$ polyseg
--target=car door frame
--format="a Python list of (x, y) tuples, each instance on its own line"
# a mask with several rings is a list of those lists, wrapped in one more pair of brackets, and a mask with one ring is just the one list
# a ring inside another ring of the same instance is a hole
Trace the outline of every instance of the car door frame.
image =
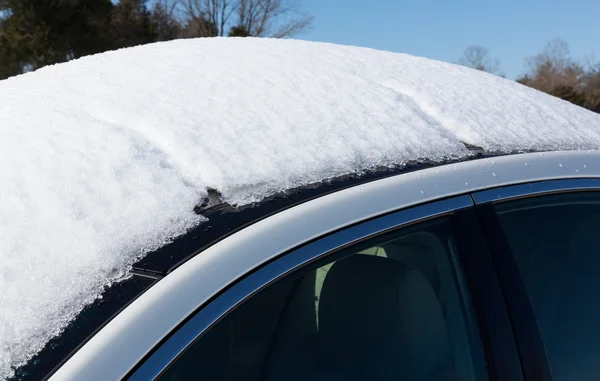
[(507, 202), (519, 199), (539, 197), (554, 194), (566, 194), (575, 192), (600, 191), (600, 178), (569, 178), (556, 180), (538, 181), (514, 185), (476, 192), (472, 194), (475, 205), (474, 209), (491, 255), (506, 302), (507, 309), (513, 328), (525, 379), (530, 380), (553, 381), (552, 373), (536, 318), (522, 278), (508, 240), (504, 233), (494, 206), (499, 203)]
[[(250, 271), (305, 243), (357, 223), (408, 208), (446, 198), (477, 193), (483, 190), (533, 182), (559, 179), (600, 178), (600, 151), (559, 151), (498, 156), (433, 167), (358, 185), (316, 198), (310, 201), (279, 212), (250, 225), (192, 257), (129, 305), (96, 334), (51, 376), (50, 380), (76, 380), (84, 378), (92, 380), (118, 380), (126, 378), (142, 362), (193, 314)], [(455, 213), (463, 216), (463, 222), (469, 221), (474, 233), (466, 232), (462, 241), (474, 247), (473, 252), (485, 259), (486, 244), (476, 237), (482, 236), (477, 219), (461, 213)], [(496, 374), (513, 374), (502, 368), (508, 362), (496, 359), (503, 354), (496, 352), (491, 354), (490, 370)], [(482, 322), (494, 327), (494, 308), (505, 314), (504, 300), (496, 306), (484, 302), (488, 306)], [(469, 285), (485, 285), (485, 279), (477, 281), (477, 272), (470, 271), (473, 275)], [(475, 288), (471, 291), (473, 297), (488, 290)], [(502, 351), (502, 345), (492, 345), (488, 350)], [(512, 381), (522, 379), (521, 375), (513, 378), (498, 378)], [(497, 273), (486, 270), (490, 277), (495, 277)], [(512, 337), (512, 331), (506, 334)], [(503, 317), (498, 321), (508, 320)]]
[(417, 223), (448, 215), (459, 252), (460, 271), (464, 273), (470, 301), (476, 314), (489, 380), (522, 380), (521, 367), (502, 293), (490, 256), (478, 226), (472, 198), (468, 194), (444, 199), (386, 214), (345, 228), (298, 247), (253, 271), (229, 287), (191, 317), (175, 331), (136, 368), (130, 373), (128, 379), (132, 381), (155, 379), (191, 345), (235, 308), (253, 295), (276, 281), (348, 246)]

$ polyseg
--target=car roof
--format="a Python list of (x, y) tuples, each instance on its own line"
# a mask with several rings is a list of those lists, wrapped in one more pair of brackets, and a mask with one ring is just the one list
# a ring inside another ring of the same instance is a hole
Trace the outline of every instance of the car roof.
[[(474, 155), (467, 159), (435, 163), (423, 162), (396, 168), (382, 168), (360, 174), (344, 176), (328, 181), (297, 188), (268, 198), (260, 202), (242, 207), (235, 207), (222, 200), (217, 191), (212, 190), (206, 203), (197, 207), (196, 211), (209, 219), (165, 246), (148, 254), (132, 266), (129, 279), (113, 284), (104, 291), (102, 297), (84, 310), (75, 321), (70, 324), (61, 335), (50, 341), (26, 366), (19, 369), (19, 373), (27, 372), (31, 375), (50, 375), (63, 364), (92, 337), (124, 309), (164, 277), (220, 241), (260, 221), (294, 207), (335, 193), (379, 180), (438, 168), (442, 169), (450, 165), (487, 159), (487, 165), (493, 160), (498, 160), (500, 164), (496, 170), (500, 175), (505, 162), (511, 155), (484, 152), (480, 147), (469, 146)], [(549, 153), (548, 158), (555, 161), (561, 154), (567, 166), (569, 152)], [(460, 170), (451, 175), (460, 176), (474, 170), (458, 166)], [(544, 162), (540, 156), (531, 158), (532, 164)], [(379, 197), (366, 192), (363, 196), (368, 204), (370, 197)], [(525, 163), (527, 156), (517, 155)], [(495, 180), (490, 178), (488, 185), (493, 186)], [(577, 156), (581, 160), (579, 153), (573, 152), (571, 156)], [(521, 181), (526, 181), (527, 177), (521, 176)], [(596, 167), (590, 166), (590, 172)]]
[[(205, 247), (224, 235), (217, 223), (234, 230), (278, 209), (279, 198), (290, 197), (299, 202), (312, 184), (342, 184), (348, 174), (362, 174), (362, 179), (403, 172), (411, 167), (473, 159), (464, 142), (489, 152), (600, 149), (600, 116), (509, 80), (459, 66), (423, 58), (356, 47), (288, 40), (215, 38), (177, 41), (148, 45), (91, 56), (0, 81), (0, 102), (5, 107), (0, 116), (0, 195), (0, 251), (9, 286), (0, 296), (8, 320), (0, 320), (0, 357), (11, 359), (0, 364), (0, 375), (12, 373), (10, 368), (26, 361), (114, 283), (120, 284), (134, 270), (136, 279), (157, 280), (186, 258), (189, 248)], [(220, 195), (225, 204), (202, 206), (207, 198)], [(281, 202), (283, 209), (294, 204)]]
[(384, 178), (452, 163), (494, 156), (501, 156), (501, 154), (486, 153), (479, 147), (464, 144), (474, 154), (463, 159), (449, 160), (437, 163), (424, 161), (406, 164), (401, 166), (376, 168), (359, 173), (350, 174), (328, 179), (324, 181), (290, 189), (277, 193), (258, 202), (240, 207), (232, 205), (221, 198), (219, 192), (211, 189), (204, 204), (196, 206), (195, 211), (209, 219), (183, 235), (164, 246), (146, 255), (132, 266), (132, 272), (136, 274), (159, 277), (165, 276), (183, 263), (220, 240), (260, 220), (294, 206), (337, 191)]
[[(259, 202), (241, 207), (234, 206), (224, 201), (216, 190), (211, 190), (204, 204), (196, 206), (195, 211), (208, 219), (171, 242), (149, 253), (132, 265), (129, 276), (123, 281), (113, 283), (103, 291), (102, 296), (83, 310), (74, 321), (70, 323), (60, 335), (52, 339), (25, 365), (17, 369), (14, 379), (25, 373), (32, 378), (49, 377), (59, 368), (92, 337), (132, 302), (163, 278), (180, 266), (216, 243), (241, 230), (257, 222), (290, 208), (335, 192), (382, 179), (451, 163), (455, 160), (441, 163), (421, 162), (392, 168), (387, 167), (339, 177), (278, 193)], [(479, 147), (469, 146), (474, 154), (466, 160), (473, 160), (492, 155), (485, 155)]]
[[(178, 326), (196, 308), (222, 291), (223, 287), (257, 266), (265, 263), (298, 245), (365, 219), (400, 209), (442, 199), (484, 190), (491, 191), (502, 186), (561, 179), (600, 178), (600, 151), (557, 152), (496, 156), (438, 166), (433, 166), (365, 182), (314, 198), (261, 219), (203, 250), (199, 255), (193, 256), (133, 302), (130, 307), (108, 324), (111, 328), (93, 337), (84, 351), (80, 351), (60, 374), (76, 376), (88, 371), (88, 366), (99, 367), (114, 360), (114, 348), (126, 346), (134, 364), (141, 359), (141, 353), (159, 343), (165, 335)], [(166, 304), (170, 305), (168, 314), (153, 315), (148, 312)], [(115, 369), (114, 378), (121, 377), (123, 369)], [(127, 338), (119, 333), (127, 331)]]

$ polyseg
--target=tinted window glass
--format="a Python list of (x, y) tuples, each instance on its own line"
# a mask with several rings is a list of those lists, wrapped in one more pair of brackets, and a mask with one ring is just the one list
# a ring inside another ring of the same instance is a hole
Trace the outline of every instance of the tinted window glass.
[(596, 381), (600, 379), (600, 285), (600, 255), (598, 241), (600, 237), (600, 193), (574, 193), (533, 198), (499, 204), (496, 208), (503, 229), (508, 239), (533, 307), (555, 381)]
[(481, 380), (484, 366), (479, 337), (465, 292), (457, 286), (460, 273), (452, 267), (454, 248), (449, 226), (444, 219), (410, 227), (350, 248), (268, 287), (251, 298), (211, 328), (161, 375), (160, 380), (261, 381), (332, 380)]

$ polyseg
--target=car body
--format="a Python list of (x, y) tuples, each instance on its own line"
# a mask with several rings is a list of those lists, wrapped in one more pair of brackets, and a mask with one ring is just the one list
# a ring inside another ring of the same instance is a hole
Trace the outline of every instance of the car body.
[(305, 41), (247, 38), (209, 38), (158, 43), (81, 58), (0, 82), (0, 301), (0, 378), (15, 380), (158, 380), (270, 381), (341, 380), (597, 380), (600, 349), (596, 241), (599, 220), (600, 116), (587, 110), (506, 79), (456, 65), (402, 54)]
[[(277, 282), (296, 276), (308, 267), (336, 256), (363, 241), (409, 229), (426, 221), (448, 219), (458, 250), (453, 257), (453, 272), (457, 278), (457, 292), (463, 304), (464, 321), (471, 364), (462, 376), (477, 379), (504, 380), (549, 379), (564, 380), (565, 369), (581, 366), (575, 354), (572, 364), (556, 364), (551, 349), (545, 346), (535, 305), (530, 302), (532, 281), (521, 277), (514, 255), (494, 211), (497, 205), (542, 199), (551, 195), (557, 198), (581, 195), (590, 198), (587, 210), (600, 202), (600, 151), (558, 152), (487, 156), (483, 153), (473, 160), (370, 174), (342, 179), (308, 188), (296, 190), (241, 210), (230, 209), (218, 201), (203, 207), (210, 220), (159, 251), (175, 255), (160, 264), (150, 254), (133, 267), (131, 278), (150, 280), (144, 287), (124, 286), (126, 306), (72, 353), (51, 374), (50, 380), (159, 380), (195, 341), (204, 337), (227, 317)], [(597, 351), (600, 347), (599, 329), (592, 333), (571, 331), (570, 335), (591, 337)], [(200, 230), (219, 230), (210, 241), (194, 239)], [(37, 358), (42, 364), (53, 351), (42, 351)], [(545, 221), (550, 226), (564, 223), (557, 214), (554, 220)], [(586, 313), (583, 305), (572, 314)], [(93, 314), (99, 303), (83, 314)], [(587, 379), (586, 369), (578, 368), (584, 374), (581, 379)], [(196, 376), (204, 374), (200, 364)], [(467, 354), (454, 352), (458, 358)], [(27, 366), (35, 372), (36, 364)], [(219, 227), (220, 219), (228, 222)], [(225, 227), (236, 227), (231, 233)], [(246, 329), (256, 329), (251, 323)]]

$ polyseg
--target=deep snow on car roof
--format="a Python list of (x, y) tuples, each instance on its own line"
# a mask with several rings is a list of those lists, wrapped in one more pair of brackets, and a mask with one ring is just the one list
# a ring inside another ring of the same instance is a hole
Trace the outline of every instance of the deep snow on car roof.
[[(420, 163), (393, 168), (381, 168), (356, 175), (352, 174), (282, 192), (257, 203), (240, 207), (233, 206), (223, 201), (218, 193), (214, 190), (209, 193), (210, 202), (195, 207), (196, 212), (205, 216), (209, 219), (191, 229), (171, 242), (148, 254), (132, 265), (131, 277), (125, 280), (113, 283), (103, 291), (101, 297), (83, 309), (74, 320), (69, 323), (59, 336), (52, 339), (34, 356), (25, 365), (18, 368), (16, 376), (8, 380), (40, 379), (48, 377), (80, 347), (125, 307), (159, 280), (183, 263), (217, 242), (242, 229), (267, 217), (304, 202), (350, 187), (387, 177), (431, 167), (431, 163)], [(473, 155), (473, 159), (484, 157), (483, 153)]]
[(588, 111), (505, 79), (455, 65), (406, 55), (361, 48), (288, 40), (211, 38), (160, 43), (101, 54), (46, 68), (0, 82), (0, 232), (0, 379), (12, 374), (11, 369), (26, 362), (113, 282), (123, 278), (135, 262), (201, 222), (202, 217), (192, 211), (207, 195), (207, 188), (217, 189), (228, 204), (243, 205), (261, 200), (277, 192), (368, 169), (402, 166), (410, 162), (463, 159), (471, 155), (462, 142), (499, 152), (565, 149), (598, 149), (600, 145), (600, 116)]

